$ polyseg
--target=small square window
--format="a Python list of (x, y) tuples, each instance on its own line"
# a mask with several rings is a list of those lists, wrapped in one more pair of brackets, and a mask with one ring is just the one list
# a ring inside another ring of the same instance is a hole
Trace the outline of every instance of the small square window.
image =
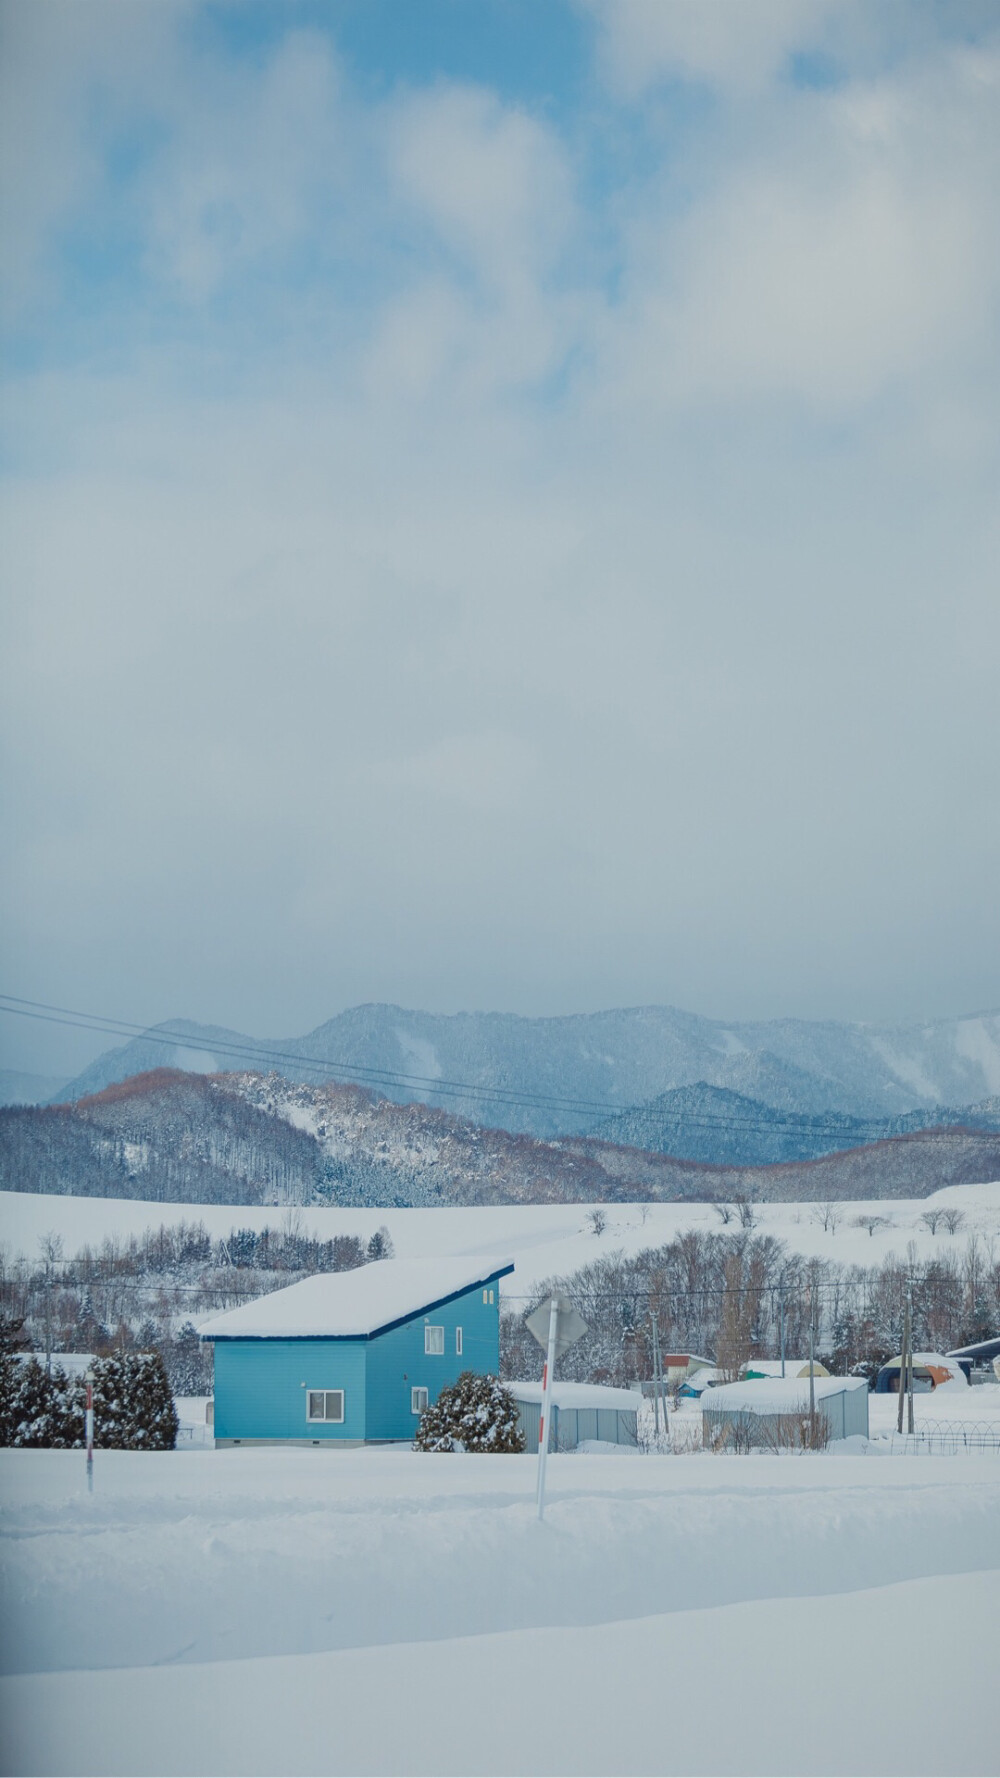
[(463, 1331), (461, 1327), (456, 1327), (455, 1334), (455, 1347), (456, 1355), (461, 1356), (463, 1351)]
[(444, 1355), (445, 1346), (444, 1341), (445, 1330), (443, 1326), (425, 1325), (425, 1355)]
[(344, 1423), (344, 1403), (345, 1399), (343, 1390), (308, 1390), (307, 1395), (307, 1421), (313, 1422)]
[(423, 1414), (429, 1404), (429, 1390), (425, 1387), (411, 1387), (411, 1412), (417, 1415)]

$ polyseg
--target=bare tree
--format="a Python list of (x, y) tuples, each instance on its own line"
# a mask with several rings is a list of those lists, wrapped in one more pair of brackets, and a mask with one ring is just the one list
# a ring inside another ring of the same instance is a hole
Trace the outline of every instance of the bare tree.
[(889, 1226), (889, 1219), (881, 1215), (869, 1213), (855, 1218), (854, 1226), (866, 1229), (871, 1238), (876, 1229)]
[(733, 1220), (735, 1212), (732, 1204), (722, 1201), (715, 1201), (712, 1207), (724, 1225), (728, 1226)]
[(587, 1219), (594, 1235), (598, 1237), (603, 1234), (607, 1226), (607, 1218), (604, 1210), (599, 1206), (590, 1211)]
[(755, 1222), (755, 1207), (751, 1198), (743, 1193), (734, 1194), (734, 1200), (741, 1227), (746, 1230), (752, 1230)]
[(835, 1233), (842, 1218), (843, 1210), (840, 1204), (830, 1199), (818, 1205), (814, 1212), (812, 1220), (823, 1228), (824, 1232)]
[(922, 1214), (920, 1220), (933, 1236), (936, 1233), (938, 1225), (944, 1214), (943, 1210), (939, 1207), (928, 1210)]
[(964, 1213), (958, 1209), (947, 1209), (941, 1215), (948, 1233), (954, 1235), (964, 1224)]

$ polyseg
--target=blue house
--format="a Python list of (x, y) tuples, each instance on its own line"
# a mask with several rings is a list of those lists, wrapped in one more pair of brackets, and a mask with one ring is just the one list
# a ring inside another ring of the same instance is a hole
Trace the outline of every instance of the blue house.
[(514, 1271), (513, 1262), (468, 1257), (435, 1261), (380, 1260), (350, 1271), (318, 1274), (215, 1317), (199, 1326), (199, 1337), (214, 1344), (216, 1446), (278, 1444), (350, 1446), (412, 1440), (423, 1409), (465, 1370), (495, 1375), (499, 1367), (499, 1279)]

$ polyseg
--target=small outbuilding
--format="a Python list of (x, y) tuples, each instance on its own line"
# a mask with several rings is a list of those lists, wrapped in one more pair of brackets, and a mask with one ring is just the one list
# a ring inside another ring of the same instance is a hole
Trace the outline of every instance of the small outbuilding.
[(678, 1398), (683, 1399), (699, 1399), (705, 1391), (713, 1389), (723, 1382), (723, 1374), (716, 1366), (706, 1363), (693, 1370), (678, 1389)]
[[(550, 1450), (568, 1451), (590, 1441), (636, 1447), (638, 1442), (637, 1420), (639, 1405), (635, 1392), (607, 1386), (555, 1381), (552, 1392), (552, 1428)], [(542, 1383), (511, 1382), (507, 1385), (517, 1404), (520, 1422), (528, 1452), (538, 1450)]]
[(214, 1343), (215, 1446), (288, 1444), (330, 1448), (411, 1441), (423, 1410), (465, 1370), (495, 1375), (499, 1368), (499, 1280), (513, 1271), (513, 1261), (466, 1258), (435, 1261), (380, 1260), (349, 1271), (321, 1273), (211, 1318), (198, 1328), (201, 1339)]
[[(949, 1357), (933, 1352), (915, 1352), (912, 1359), (914, 1393), (925, 1393), (944, 1386), (963, 1388), (968, 1386), (968, 1378), (956, 1356)], [(903, 1360), (900, 1354), (886, 1363), (878, 1372), (875, 1385), (875, 1392), (898, 1394)]]
[[(743, 1368), (742, 1376), (744, 1380), (770, 1379), (789, 1379), (808, 1378), (810, 1373), (810, 1361), (797, 1358), (785, 1358), (783, 1374), (781, 1360), (749, 1360)], [(812, 1363), (812, 1374), (818, 1378), (826, 1378), (830, 1376), (828, 1369), (819, 1361), (814, 1359)]]
[(949, 1361), (956, 1360), (969, 1382), (986, 1380), (991, 1367), (996, 1377), (1000, 1380), (1000, 1336), (993, 1336), (952, 1351), (947, 1356)]
[[(809, 1379), (763, 1379), (721, 1385), (703, 1398), (702, 1416), (705, 1444), (724, 1447), (728, 1444), (746, 1443), (766, 1449), (793, 1448), (804, 1443), (803, 1429), (809, 1414)], [(868, 1384), (864, 1378), (816, 1378), (812, 1384), (816, 1413), (823, 1420), (829, 1440), (838, 1440), (854, 1435), (869, 1436)]]

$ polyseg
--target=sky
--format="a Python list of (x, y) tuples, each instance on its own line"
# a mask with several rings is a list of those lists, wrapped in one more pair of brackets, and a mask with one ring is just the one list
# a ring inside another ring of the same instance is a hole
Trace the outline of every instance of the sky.
[[(556, 1014), (660, 1001), (721, 1018), (930, 1019), (1000, 1004), (999, 412), (1000, 11), (992, 0), (545, 0), (214, 0), (7, 0), (0, 10), (4, 404), (2, 433), (4, 992), (145, 1024), (181, 1015), (270, 1036), (298, 1034), (359, 1001)], [(6, 1066), (67, 1073), (105, 1046), (101, 1038), (0, 1017)]]

